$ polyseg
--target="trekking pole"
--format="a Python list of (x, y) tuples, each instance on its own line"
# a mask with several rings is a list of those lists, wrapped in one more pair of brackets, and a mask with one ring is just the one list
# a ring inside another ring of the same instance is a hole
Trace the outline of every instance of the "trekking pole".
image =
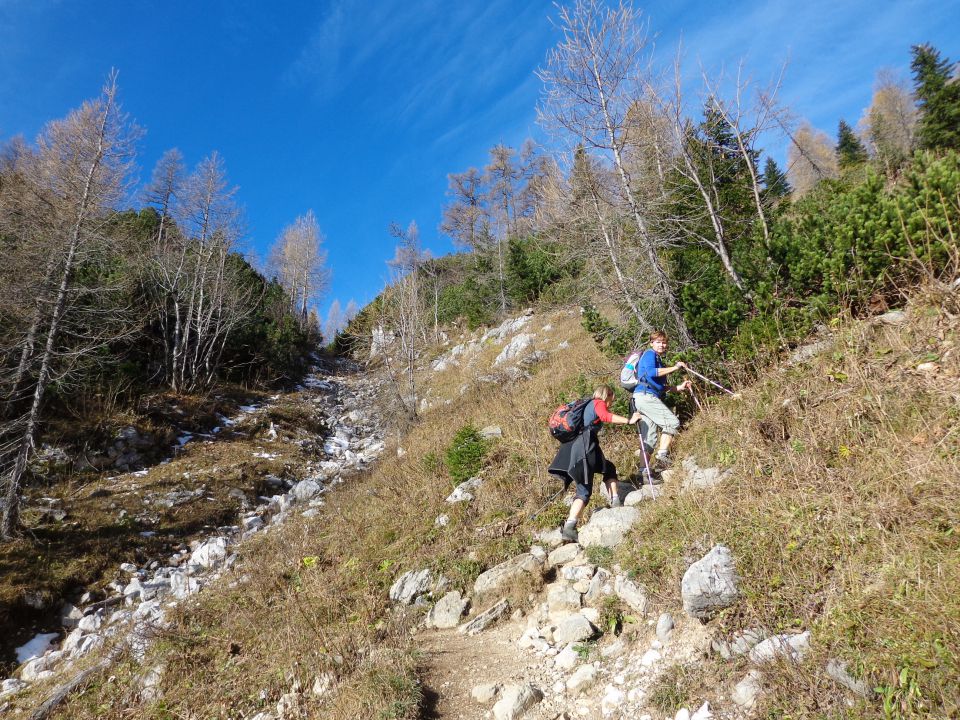
[[(639, 420), (637, 424), (637, 429), (641, 452), (644, 462), (646, 477), (650, 487), (652, 497), (656, 497), (656, 493), (653, 481), (652, 473), (650, 466), (643, 436), (641, 430)], [(650, 422), (649, 418), (641, 415), (642, 418)]]
[(692, 387), (688, 387), (688, 390), (695, 404), (698, 409), (701, 413), (703, 410), (702, 406), (700, 402), (693, 391)]
[(543, 512), (562, 494), (566, 491), (567, 487), (565, 486), (556, 493), (542, 506), (533, 514), (530, 516), (530, 520), (534, 520)]
[(707, 377), (699, 373), (688, 366), (685, 369), (692, 374), (697, 377), (709, 383), (730, 395), (734, 396), (737, 394), (723, 386)]

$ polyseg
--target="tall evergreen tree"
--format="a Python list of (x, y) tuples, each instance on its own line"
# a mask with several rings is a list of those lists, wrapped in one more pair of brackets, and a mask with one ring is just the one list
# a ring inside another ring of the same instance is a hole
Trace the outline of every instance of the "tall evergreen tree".
[(919, 104), (920, 116), (918, 135), (921, 148), (945, 148), (960, 149), (960, 82), (955, 74), (955, 64), (940, 55), (939, 51), (929, 44), (914, 45), (911, 50), (913, 56), (911, 67), (914, 76), (915, 94)]
[(767, 157), (764, 168), (763, 175), (764, 192), (767, 197), (772, 200), (781, 198), (790, 194), (791, 188), (787, 178), (786, 173), (782, 171), (772, 157)]
[(852, 128), (845, 120), (841, 119), (839, 123), (836, 151), (838, 162), (841, 169), (848, 168), (862, 163), (867, 160), (867, 151), (863, 144)]

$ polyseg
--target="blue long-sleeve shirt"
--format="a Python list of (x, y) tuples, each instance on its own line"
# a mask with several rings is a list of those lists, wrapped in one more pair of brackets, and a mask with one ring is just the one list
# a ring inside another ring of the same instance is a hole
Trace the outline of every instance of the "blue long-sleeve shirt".
[(667, 385), (667, 375), (657, 377), (657, 369), (665, 367), (660, 357), (652, 348), (648, 348), (641, 356), (638, 362), (637, 371), (638, 384), (635, 392), (646, 392), (662, 398)]

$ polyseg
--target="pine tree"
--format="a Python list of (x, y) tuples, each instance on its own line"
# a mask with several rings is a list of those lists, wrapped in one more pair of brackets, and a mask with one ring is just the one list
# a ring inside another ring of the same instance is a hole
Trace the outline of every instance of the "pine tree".
[(763, 173), (763, 182), (766, 196), (771, 199), (777, 199), (788, 196), (792, 190), (786, 175), (779, 167), (772, 157), (767, 157)]
[(954, 64), (940, 54), (931, 44), (914, 45), (911, 50), (913, 56), (911, 67), (914, 77), (915, 94), (919, 104), (920, 116), (918, 135), (921, 148), (945, 148), (960, 149), (960, 83), (954, 74)]
[(862, 163), (867, 160), (867, 153), (866, 149), (851, 127), (844, 119), (839, 120), (838, 139), (836, 152), (839, 165), (842, 170)]

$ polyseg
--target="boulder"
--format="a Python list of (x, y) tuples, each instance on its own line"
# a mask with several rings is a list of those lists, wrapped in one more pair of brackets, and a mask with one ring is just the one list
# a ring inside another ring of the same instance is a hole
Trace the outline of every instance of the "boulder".
[(493, 367), (497, 367), (517, 357), (530, 347), (534, 339), (534, 335), (529, 333), (520, 333), (513, 338), (503, 349), (493, 362)]
[(700, 468), (694, 459), (688, 456), (682, 461), (682, 467), (685, 472), (682, 482), (682, 488), (685, 490), (704, 490), (712, 488), (720, 483), (732, 474), (732, 470), (728, 469), (721, 471), (718, 467)]
[(589, 588), (589, 583), (596, 571), (596, 566), (588, 563), (573, 562), (561, 567), (559, 574), (560, 578), (569, 583), (575, 585), (583, 581), (587, 587), (581, 592), (586, 592), (586, 588)]
[(446, 502), (452, 504), (471, 501), (474, 499), (473, 492), (477, 490), (482, 484), (482, 479), (478, 477), (473, 477), (459, 484), (446, 499)]
[(731, 700), (739, 706), (748, 710), (753, 708), (756, 703), (757, 699), (763, 690), (761, 680), (761, 673), (756, 670), (751, 670), (734, 688), (731, 694)]
[(619, 575), (615, 577), (614, 586), (614, 590), (617, 596), (635, 611), (642, 615), (646, 612), (647, 600), (644, 590), (638, 585), (623, 575)]
[(739, 597), (738, 580), (731, 551), (723, 545), (717, 545), (700, 560), (692, 564), (684, 574), (681, 584), (681, 592), (684, 610), (693, 617), (705, 621), (715, 616), (717, 612), (734, 604)]
[(560, 546), (549, 553), (547, 557), (547, 568), (551, 568), (559, 565), (563, 565), (573, 560), (581, 550), (579, 543), (569, 543)]
[(640, 513), (635, 507), (621, 507), (599, 510), (594, 512), (590, 520), (579, 532), (579, 541), (582, 546), (587, 547), (599, 546), (606, 547), (615, 547), (621, 543), (632, 526), (638, 521)]
[(509, 613), (510, 609), (509, 603), (506, 599), (502, 599), (493, 606), (480, 614), (469, 622), (459, 627), (458, 632), (469, 635), (474, 635), (478, 634)]
[(523, 685), (510, 685), (503, 688), (500, 700), (493, 706), (493, 713), (496, 720), (515, 720), (521, 717), (531, 708), (543, 700), (543, 692), (528, 683)]
[(556, 644), (561, 645), (583, 641), (593, 637), (596, 633), (596, 629), (582, 614), (576, 613), (565, 618), (559, 622), (553, 632), (554, 640)]
[(485, 439), (497, 439), (502, 438), (503, 434), (500, 427), (491, 425), (480, 430), (481, 437)]
[(542, 582), (543, 562), (531, 553), (523, 553), (492, 568), (480, 574), (474, 583), (474, 595), (482, 595), (507, 590), (511, 584), (523, 579), (532, 579), (537, 586)]
[(471, 692), (473, 699), (479, 703), (486, 704), (495, 700), (500, 692), (502, 685), (499, 683), (484, 683), (474, 687)]
[(323, 485), (311, 479), (306, 479), (297, 483), (290, 491), (290, 495), (299, 502), (305, 502), (320, 494), (323, 489)]
[(674, 621), (672, 617), (669, 613), (663, 613), (659, 618), (656, 627), (656, 636), (661, 643), (666, 643), (674, 627)]
[(834, 659), (830, 659), (826, 666), (826, 672), (828, 676), (852, 692), (862, 697), (869, 697), (870, 687), (864, 680), (854, 678), (847, 670), (847, 663)]
[(614, 593), (614, 587), (612, 581), (612, 576), (610, 572), (603, 568), (598, 568), (591, 580), (587, 591), (584, 596), (584, 601), (589, 604), (599, 604), (607, 597)]
[(569, 670), (575, 667), (581, 659), (579, 654), (575, 650), (573, 644), (567, 646), (557, 654), (554, 660), (555, 667), (564, 670)]
[(431, 608), (426, 618), (426, 626), (436, 628), (451, 628), (457, 626), (468, 604), (467, 600), (461, 597), (460, 592), (454, 591), (446, 594)]
[(662, 491), (657, 489), (653, 486), (648, 485), (644, 485), (640, 488), (632, 491), (627, 494), (623, 500), (623, 504), (628, 507), (632, 507), (643, 503), (648, 500), (654, 500), (658, 498)]
[(227, 542), (225, 538), (217, 537), (206, 541), (199, 546), (192, 554), (189, 562), (210, 569), (217, 567), (225, 561), (227, 554), (226, 550)]
[(416, 599), (429, 593), (433, 579), (431, 571), (427, 568), (416, 571), (409, 571), (400, 576), (391, 587), (389, 593), (389, 598), (398, 604), (411, 605)]
[(547, 597), (547, 604), (548, 610), (551, 616), (577, 612), (581, 609), (581, 595), (571, 587), (563, 583), (556, 583), (549, 586)]

